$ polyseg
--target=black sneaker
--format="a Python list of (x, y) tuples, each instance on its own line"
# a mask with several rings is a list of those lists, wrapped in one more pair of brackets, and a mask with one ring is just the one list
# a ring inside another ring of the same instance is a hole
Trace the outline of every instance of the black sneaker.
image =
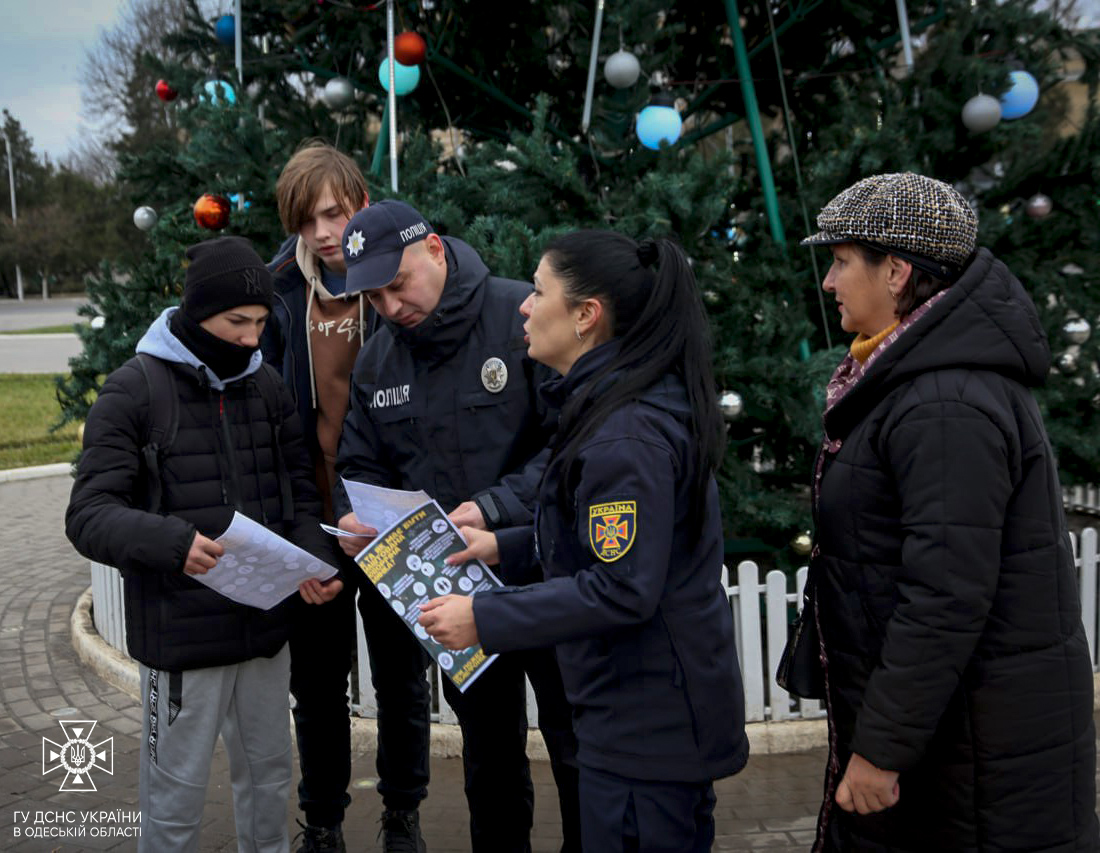
[(414, 810), (407, 811), (385, 810), (381, 818), (381, 834), (383, 838), (383, 850), (387, 853), (426, 853), (426, 846), (420, 832), (418, 811)]
[(296, 835), (294, 841), (302, 840), (301, 846), (294, 853), (347, 853), (341, 828), (326, 828), (304, 825), (297, 821), (303, 830)]

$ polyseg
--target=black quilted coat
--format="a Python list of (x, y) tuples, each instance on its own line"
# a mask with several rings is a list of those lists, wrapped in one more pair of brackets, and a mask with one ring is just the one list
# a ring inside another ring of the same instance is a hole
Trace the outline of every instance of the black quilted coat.
[(826, 788), (834, 787), (854, 751), (878, 767), (900, 771), (898, 805), (879, 814), (859, 818), (826, 803), (818, 841), (829, 851), (1092, 851), (1097, 849), (1092, 665), (1081, 620), (1077, 583), (1062, 507), (1056, 465), (1031, 387), (1044, 381), (1051, 355), (1032, 302), (1013, 274), (983, 249), (949, 292), (881, 354), (862, 378), (825, 416), (826, 433), (843, 443), (836, 453), (826, 453), (818, 494), (817, 554), (811, 567), (827, 660), (828, 692), (838, 774)]
[[(254, 375), (229, 383), (223, 391), (210, 387), (199, 369), (182, 363), (170, 364), (180, 398), (178, 433), (161, 467), (163, 486), (162, 515), (144, 511), (140, 448), (146, 443), (150, 391), (136, 359), (129, 361), (109, 376), (86, 421), (84, 447), (66, 518), (67, 535), (81, 554), (119, 568), (124, 577), (127, 641), (131, 656), (151, 667), (173, 671), (228, 664), (277, 653), (287, 640), (293, 609), (304, 605), (296, 593), (268, 612), (236, 603), (185, 575), (182, 569), (196, 529), (214, 539), (230, 525), (235, 507), (334, 566), (332, 543), (319, 527), (320, 504), (292, 398), (276, 377), (282, 417), (270, 416)], [(293, 520), (283, 524), (280, 484), (273, 444), (278, 439), (294, 496)], [(261, 363), (259, 371), (274, 371)]]

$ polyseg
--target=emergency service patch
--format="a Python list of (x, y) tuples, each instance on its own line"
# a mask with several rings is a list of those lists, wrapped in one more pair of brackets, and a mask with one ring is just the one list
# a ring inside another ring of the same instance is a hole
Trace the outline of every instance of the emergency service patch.
[(636, 501), (618, 501), (591, 505), (589, 509), (589, 532), (591, 548), (601, 561), (610, 563), (616, 561), (628, 551), (634, 542), (636, 530)]

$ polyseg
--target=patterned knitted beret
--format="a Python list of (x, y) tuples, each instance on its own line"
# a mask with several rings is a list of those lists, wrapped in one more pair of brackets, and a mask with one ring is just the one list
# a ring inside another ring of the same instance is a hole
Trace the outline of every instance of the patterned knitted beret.
[(887, 250), (897, 250), (899, 256), (911, 255), (910, 260), (929, 259), (948, 273), (964, 265), (976, 246), (977, 216), (961, 194), (944, 182), (913, 173), (892, 173), (868, 177), (847, 188), (828, 203), (817, 217), (819, 232), (803, 240), (801, 245), (822, 245), (849, 242), (868, 243)]

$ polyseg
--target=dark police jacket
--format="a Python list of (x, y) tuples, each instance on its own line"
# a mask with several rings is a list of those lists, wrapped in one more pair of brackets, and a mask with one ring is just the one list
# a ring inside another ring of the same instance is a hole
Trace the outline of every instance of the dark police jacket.
[[(471, 247), (460, 240), (444, 237), (449, 271), (438, 308), (413, 330), (386, 321), (365, 343), (357, 358), (352, 378), (350, 406), (341, 437), (336, 469), (345, 478), (391, 488), (426, 491), (447, 511), (523, 466), (545, 446), (549, 432), (544, 408), (537, 400), (537, 385), (543, 374), (527, 356), (519, 307), (532, 289), (527, 283), (494, 277)], [(536, 474), (519, 497), (508, 487), (495, 487), (495, 494), (519, 517), (530, 516), (524, 505), (533, 503)], [(332, 496), (337, 519), (351, 511), (343, 486), (338, 484)]]
[[(705, 507), (692, 507), (689, 494), (694, 459), (686, 392), (680, 380), (668, 376), (637, 401), (613, 413), (585, 443), (569, 477), (576, 482), (569, 507), (558, 505), (558, 482), (565, 475), (559, 459), (550, 463), (539, 490), (536, 529), (545, 582), (480, 594), (473, 601), (479, 636), (486, 650), (503, 651), (554, 644), (574, 719), (580, 764), (637, 779), (700, 782), (738, 772), (747, 759), (742, 685), (735, 653), (730, 605), (720, 582), (723, 541), (716, 485), (712, 478)], [(558, 405), (613, 356), (613, 341), (581, 357), (566, 376), (549, 384), (544, 391)], [(504, 573), (524, 554), (517, 540), (531, 541), (530, 527), (498, 532)], [(695, 513), (702, 513), (700, 529), (691, 523)]]
[[(287, 640), (292, 610), (304, 605), (297, 593), (267, 611), (234, 602), (182, 572), (195, 531), (213, 539), (226, 531), (236, 508), (334, 566), (332, 541), (319, 527), (320, 504), (308, 455), (290, 396), (278, 382), (280, 415), (270, 414), (255, 377), (259, 371), (270, 371), (257, 354), (246, 373), (223, 384), (209, 373), (167, 329), (168, 309), (151, 327), (137, 348), (170, 363), (179, 397), (178, 433), (161, 461), (161, 515), (145, 510), (141, 449), (148, 441), (150, 389), (140, 367), (133, 359), (109, 375), (86, 421), (84, 446), (66, 515), (66, 533), (81, 555), (120, 568), (124, 582), (127, 642), (130, 655), (150, 667), (174, 671), (229, 664), (277, 653)], [(283, 457), (293, 494), (293, 519), (284, 524), (281, 485), (276, 455)]]
[(947, 293), (885, 349), (824, 418), (829, 437), (842, 445), (825, 456), (819, 494), (816, 539), (820, 551), (810, 566), (828, 661), (830, 709), (841, 774), (854, 751), (880, 768), (901, 771), (899, 805), (873, 817), (848, 816), (832, 808), (834, 846), (847, 850), (881, 849), (973, 851), (1015, 850), (1080, 851), (1097, 849), (1092, 664), (1081, 620), (1077, 583), (1054, 458), (1031, 387), (1043, 382), (1049, 367), (1050, 351), (1030, 297), (1005, 265), (983, 249)]

